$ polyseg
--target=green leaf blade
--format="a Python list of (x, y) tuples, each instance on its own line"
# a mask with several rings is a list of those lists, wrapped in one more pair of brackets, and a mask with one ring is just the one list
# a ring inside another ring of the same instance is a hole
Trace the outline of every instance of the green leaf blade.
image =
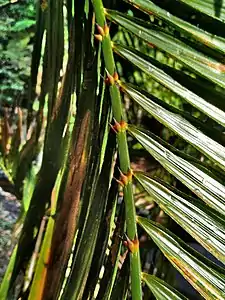
[(122, 87), (125, 92), (148, 112), (161, 123), (173, 131), (187, 141), (204, 154), (215, 162), (220, 167), (225, 171), (225, 148), (221, 145), (208, 137), (195, 127), (189, 122), (181, 116), (168, 111), (153, 101), (149, 98), (142, 94), (137, 90), (127, 85), (123, 84), (122, 83)]
[(155, 80), (179, 96), (211, 118), (225, 127), (225, 112), (210, 103), (209, 103), (202, 98), (180, 84), (165, 72), (154, 65), (145, 59), (144, 59), (136, 52), (129, 48), (126, 48), (120, 45), (114, 45), (114, 51), (121, 56), (131, 62)]
[(0, 299), (7, 299), (10, 287), (11, 281), (11, 277), (13, 269), (15, 264), (17, 252), (18, 247), (18, 243), (14, 248), (11, 256), (10, 259), (8, 266), (3, 279), (1, 283), (0, 290)]
[[(178, 1), (186, 4), (203, 13), (207, 15), (223, 22), (225, 22), (225, 1), (223, 0), (217, 3), (216, 4), (214, 0), (191, 0), (193, 1), (185, 0), (178, 0)], [(219, 12), (219, 14), (217, 14), (216, 7), (218, 8)], [(220, 4), (222, 6), (219, 8)]]
[(153, 275), (148, 274), (146, 273), (142, 273), (142, 278), (143, 280), (148, 286), (153, 293), (157, 300), (189, 300), (181, 294), (168, 284), (162, 280)]
[(141, 39), (146, 42), (165, 52), (183, 64), (189, 69), (193, 71), (222, 87), (225, 88), (225, 65), (218, 61), (210, 57), (205, 55), (186, 44), (179, 39), (177, 39), (154, 26), (150, 24), (147, 24), (140, 20), (132, 18), (123, 14), (113, 11), (107, 10), (107, 17), (112, 21), (123, 27), (130, 32), (134, 34)]
[(217, 211), (224, 215), (225, 215), (225, 187), (217, 181), (187, 161), (171, 152), (145, 133), (146, 132), (141, 131), (134, 126), (129, 126), (128, 130), (156, 160), (158, 160), (160, 164), (179, 180), (208, 205)]
[(173, 15), (167, 11), (154, 4), (152, 1), (146, 0), (130, 0), (126, 1), (130, 3), (149, 15), (154, 15), (168, 24), (174, 26), (176, 30), (183, 33), (187, 36), (192, 38), (199, 42), (204, 44), (211, 48), (224, 54), (225, 52), (225, 40), (222, 38), (209, 33), (203, 30), (198, 27), (193, 25), (188, 22), (181, 19)]
[(225, 279), (223, 274), (219, 270), (216, 265), (214, 265), (215, 269), (211, 267), (213, 266), (212, 262), (210, 266), (206, 263), (210, 263), (210, 261), (206, 259), (188, 246), (174, 235), (167, 230), (162, 226), (156, 224), (156, 223), (141, 217), (138, 217), (137, 220), (139, 224), (149, 235), (153, 240), (159, 247), (164, 254), (173, 265), (196, 290), (206, 299), (217, 299), (222, 300), (225, 296)]
[(137, 179), (148, 193), (166, 214), (167, 214), (176, 222), (181, 226), (206, 249), (219, 260), (225, 264), (225, 226), (217, 219), (210, 214), (209, 208), (202, 206), (198, 205), (198, 202), (193, 199), (193, 201), (188, 200), (176, 194), (160, 183), (153, 179), (141, 173), (137, 173), (135, 176)]

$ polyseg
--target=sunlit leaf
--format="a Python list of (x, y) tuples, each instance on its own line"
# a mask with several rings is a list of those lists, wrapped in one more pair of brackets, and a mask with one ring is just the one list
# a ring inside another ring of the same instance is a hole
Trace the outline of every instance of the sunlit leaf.
[(188, 68), (211, 81), (225, 88), (225, 65), (212, 58), (209, 57), (191, 47), (180, 40), (172, 36), (156, 27), (150, 23), (144, 22), (138, 19), (133, 18), (115, 11), (107, 10), (107, 17), (112, 21), (122, 26), (127, 30), (132, 33), (133, 33), (146, 42), (167, 53), (179, 61), (183, 64)]
[(209, 103), (202, 98), (195, 94), (190, 90), (186, 88), (180, 84), (170, 76), (150, 62), (143, 58), (142, 59), (141, 52), (138, 56), (138, 52), (132, 51), (134, 49), (126, 48), (120, 45), (114, 45), (115, 52), (131, 62), (158, 82), (184, 99), (189, 103), (225, 127), (225, 113), (220, 109)]
[[(173, 25), (178, 31), (183, 33), (196, 40), (199, 42), (204, 44), (211, 48), (221, 52), (221, 53), (225, 53), (225, 39), (221, 38), (202, 30), (198, 27), (191, 24), (173, 15), (167, 11), (154, 4), (152, 1), (146, 0), (126, 0), (131, 4), (150, 15), (153, 15), (159, 18), (165, 22), (166, 21), (168, 25)], [(206, 6), (204, 1), (203, 7)], [(189, 0), (188, 4), (191, 2)]]
[(193, 198), (193, 201), (188, 200), (178, 195), (160, 183), (153, 179), (141, 173), (137, 173), (135, 176), (142, 185), (147, 192), (152, 196), (154, 201), (161, 207), (162, 210), (172, 218), (180, 225), (191, 235), (204, 247), (222, 262), (225, 263), (225, 223), (221, 224), (219, 219), (211, 215), (210, 208), (206, 206), (200, 205)]
[(206, 299), (214, 299), (223, 300), (225, 296), (225, 279), (224, 274), (222, 274), (223, 269), (218, 267), (203, 256), (199, 254), (188, 246), (173, 234), (167, 230), (162, 226), (158, 225), (154, 222), (142, 217), (137, 217), (138, 224), (142, 226), (152, 239), (158, 246), (163, 253), (173, 265), (200, 294)]
[(206, 203), (213, 208), (225, 216), (225, 187), (217, 181), (199, 169), (189, 162), (178, 156), (174, 154), (156, 141), (145, 132), (142, 131), (133, 126), (129, 126), (129, 131), (143, 146), (160, 164), (179, 180), (196, 194), (200, 198)]
[(185, 0), (178, 0), (178, 1), (186, 4), (191, 6), (195, 9), (199, 10), (199, 11), (208, 15), (216, 19), (218, 19), (224, 22), (225, 22), (225, 1), (223, 0), (219, 1), (211, 0), (191, 0), (193, 1)]
[(156, 276), (144, 273), (142, 273), (142, 278), (143, 280), (148, 286), (153, 293), (157, 300), (187, 300), (187, 298), (181, 294), (168, 284), (164, 281), (156, 277)]
[(129, 96), (133, 99), (160, 122), (164, 125), (172, 130), (177, 134), (187, 141), (211, 159), (215, 161), (221, 168), (225, 170), (225, 148), (204, 134), (185, 119), (178, 115), (168, 111), (138, 91), (131, 87), (124, 84), (122, 84), (122, 87)]
[[(225, 145), (225, 137), (221, 132), (221, 127), (211, 126), (210, 121), (209, 123), (202, 120), (196, 116), (192, 116), (194, 115), (189, 111), (183, 110), (178, 108), (157, 97), (151, 93), (148, 92), (142, 88), (141, 88), (136, 85), (129, 83), (121, 83), (119, 80), (119, 84), (138, 91), (140, 93), (146, 97), (149, 98), (156, 103), (167, 110), (184, 118), (197, 128), (199, 130), (212, 139), (222, 145)], [(209, 95), (214, 101), (216, 96), (218, 100), (218, 96), (222, 94), (218, 94), (213, 96)], [(181, 77), (181, 72), (176, 75)], [(184, 76), (183, 80), (188, 80)], [(206, 92), (208, 95), (209, 91), (208, 90), (204, 92)], [(196, 86), (199, 87), (200, 90), (200, 86)]]

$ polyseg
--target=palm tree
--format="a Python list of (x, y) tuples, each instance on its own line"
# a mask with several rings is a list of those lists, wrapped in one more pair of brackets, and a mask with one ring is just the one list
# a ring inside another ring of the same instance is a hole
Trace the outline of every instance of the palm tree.
[[(225, 279), (223, 265), (208, 259), (192, 248), (180, 237), (152, 218), (136, 216), (133, 188), (134, 183), (145, 190), (160, 209), (179, 225), (220, 262), (225, 263), (225, 188), (223, 184), (225, 176), (225, 153), (223, 132), (225, 123), (224, 100), (225, 76), (224, 53), (225, 45), (224, 32), (225, 8), (223, 2), (210, 0), (204, 1), (169, 0), (165, 1), (135, 0), (127, 1), (134, 12), (133, 16), (114, 10), (104, 9), (102, 0), (82, 1), (42, 1), (37, 8), (37, 22), (30, 83), (27, 124), (33, 130), (19, 150), (16, 157), (7, 152), (3, 155), (4, 164), (13, 166), (15, 182), (21, 183), (25, 179), (22, 202), (23, 212), (18, 222), (22, 227), (0, 290), (1, 299), (11, 299), (15, 288), (19, 285), (19, 299), (126, 299), (131, 296), (133, 300), (147, 298), (146, 285), (157, 299), (188, 299), (169, 284), (156, 276), (142, 272), (144, 252), (140, 255), (137, 225), (145, 231), (170, 262), (195, 289), (206, 299), (225, 299)], [(182, 151), (147, 129), (128, 124), (124, 106), (123, 97), (127, 98), (177, 136), (181, 142), (196, 150), (195, 155), (188, 154), (187, 147)], [(132, 172), (130, 158), (131, 140), (136, 141), (172, 176), (173, 180), (166, 181), (142, 172)], [(116, 61), (124, 60), (139, 71), (147, 79), (141, 87), (120, 78), (117, 71)], [(125, 42), (110, 41), (110, 21), (120, 26)], [(43, 154), (39, 171), (32, 163), (41, 149)], [(118, 184), (122, 190), (124, 202), (120, 203), (117, 198)], [(37, 74), (41, 77), (40, 93), (36, 95)], [(173, 99), (182, 104), (187, 110), (173, 104)], [(38, 102), (38, 110), (34, 113), (33, 102)], [(121, 268), (120, 259), (125, 260)]]

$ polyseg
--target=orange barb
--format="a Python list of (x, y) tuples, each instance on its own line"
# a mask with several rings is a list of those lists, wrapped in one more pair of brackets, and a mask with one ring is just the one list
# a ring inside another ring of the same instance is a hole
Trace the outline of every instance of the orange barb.
[(121, 131), (121, 126), (119, 122), (117, 122), (114, 118), (114, 123), (116, 124), (112, 125), (110, 124), (111, 127), (114, 132), (117, 133)]
[(130, 182), (131, 182), (133, 173), (132, 170), (129, 170), (127, 174), (122, 173), (122, 172), (119, 168), (120, 176), (120, 182), (122, 182), (122, 185), (125, 186)]
[(113, 177), (113, 178), (117, 183), (123, 187), (124, 187), (124, 183), (122, 181), (117, 179), (118, 178)]
[(128, 127), (128, 125), (126, 121), (122, 120), (121, 120), (120, 124), (121, 128), (121, 131), (126, 131)]
[(48, 4), (46, 0), (43, 0), (41, 3), (41, 8), (43, 12), (48, 8)]
[(97, 40), (101, 42), (102, 42), (103, 38), (102, 39), (102, 35), (98, 34), (96, 34), (94, 35)]
[(96, 25), (98, 32), (101, 36), (104, 36), (105, 34), (104, 30), (101, 26), (96, 23)]
[(116, 71), (113, 75), (113, 77), (116, 83), (119, 79), (119, 77), (117, 72)]
[(126, 236), (126, 240), (123, 242), (124, 244), (128, 249), (131, 253), (136, 253), (138, 251), (139, 247), (139, 241), (136, 235), (135, 234), (135, 238), (132, 240), (129, 239), (127, 235), (124, 236)]
[(97, 30), (100, 36), (101, 34), (102, 38), (108, 35), (109, 33), (109, 27), (106, 23), (104, 26), (105, 27), (102, 27), (98, 24), (96, 23)]
[(123, 120), (122, 120), (119, 122), (118, 122), (114, 119), (115, 124), (113, 125), (110, 124), (111, 127), (115, 133), (124, 132), (126, 131), (128, 126), (126, 122)]
[(106, 37), (109, 33), (109, 26), (106, 24), (105, 24), (103, 30), (104, 30), (104, 34)]
[(106, 82), (110, 85), (114, 85), (115, 81), (113, 76), (108, 73), (107, 76), (107, 81)]
[(106, 68), (106, 72), (107, 76), (105, 80), (105, 83), (109, 85), (113, 85), (117, 83), (119, 79), (118, 73), (116, 72), (115, 71), (113, 75), (112, 75), (109, 73), (107, 69)]

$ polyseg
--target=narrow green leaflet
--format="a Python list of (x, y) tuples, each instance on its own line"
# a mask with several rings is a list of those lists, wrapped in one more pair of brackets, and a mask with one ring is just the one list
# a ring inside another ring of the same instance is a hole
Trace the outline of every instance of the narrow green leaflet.
[[(135, 85), (130, 83), (126, 83), (126, 87), (127, 86), (139, 91), (142, 94), (149, 98), (156, 103), (168, 111), (172, 112), (181, 116), (184, 118), (206, 135), (216, 141), (220, 144), (224, 145), (225, 143), (225, 136), (221, 135), (221, 131), (220, 128), (216, 128), (214, 125), (212, 128), (211, 124), (207, 124), (197, 117), (193, 116), (190, 111), (182, 110), (170, 104), (150, 93), (139, 87)], [(213, 100), (215, 101), (215, 97), (219, 98), (220, 93), (216, 95), (210, 95)], [(198, 86), (199, 89), (203, 86), (199, 86), (195, 83), (193, 83), (193, 84)], [(187, 79), (191, 77), (185, 77), (184, 80), (189, 80)], [(207, 89), (206, 93), (209, 94), (209, 92)], [(225, 104), (225, 99), (224, 97), (223, 101)], [(118, 82), (120, 84), (121, 84), (119, 80)], [(178, 74), (181, 75), (181, 73)]]
[(204, 247), (222, 262), (225, 263), (225, 229), (224, 224), (221, 224), (217, 219), (212, 217), (208, 212), (210, 208), (206, 207), (202, 211), (202, 207), (198, 205), (197, 201), (193, 202), (182, 197), (176, 194), (155, 180), (141, 173), (137, 173), (135, 176), (142, 185), (147, 192), (152, 196), (154, 200), (161, 208), (167, 214), (186, 230), (192, 236)]
[(225, 216), (225, 187), (217, 181), (193, 165), (182, 158), (174, 154), (152, 138), (145, 132), (141, 131), (134, 126), (129, 126), (128, 130), (143, 146), (160, 164), (179, 180), (191, 190), (200, 198), (207, 204)]
[(169, 25), (173, 25), (176, 29), (180, 31), (194, 39), (206, 45), (211, 48), (221, 52), (221, 53), (225, 53), (225, 40), (222, 38), (204, 31), (196, 26), (193, 25), (171, 14), (167, 11), (154, 4), (152, 1), (146, 0), (127, 0), (127, 2), (131, 3), (131, 4), (150, 15), (153, 15), (159, 18), (165, 22), (166, 21)]
[(125, 48), (120, 45), (114, 45), (114, 51), (121, 56), (131, 62), (158, 82), (181, 97), (189, 103), (217, 122), (224, 126), (225, 126), (225, 112), (211, 104), (207, 102), (202, 98), (192, 92), (180, 84), (169, 75), (163, 71), (158, 68), (150, 62), (146, 60), (134, 50), (129, 48)]
[(37, 179), (37, 174), (40, 168), (34, 165), (33, 165), (29, 172), (24, 181), (23, 192), (22, 206), (23, 206), (24, 213), (27, 213), (30, 203), (31, 198), (34, 190)]
[[(207, 174), (211, 177), (223, 184), (223, 179), (225, 179), (224, 175), (222, 170), (219, 170), (219, 172), (217, 167), (213, 165), (211, 165), (209, 170), (209, 163), (200, 161), (200, 160), (192, 155), (187, 154), (183, 151), (179, 150), (158, 136), (149, 131), (145, 131), (147, 135), (157, 142), (162, 146), (173, 153), (174, 154), (182, 158), (188, 162), (189, 162)], [(200, 202), (202, 203), (201, 199)]]
[(164, 281), (156, 277), (156, 276), (145, 273), (142, 273), (142, 278), (143, 280), (148, 286), (153, 293), (157, 300), (189, 300), (171, 286)]
[(187, 246), (183, 241), (178, 238), (164, 227), (156, 224), (156, 223), (145, 218), (137, 217), (137, 221), (140, 226), (145, 230), (172, 264), (199, 293), (206, 299), (214, 300), (213, 299), (221, 300), (225, 299), (225, 278), (223, 274), (219, 272), (219, 268), (194, 250)]
[(223, 22), (225, 22), (225, 1), (223, 0), (219, 1), (213, 0), (178, 0), (178, 1), (186, 4), (193, 7), (195, 9), (199, 10), (199, 11), (208, 15)]
[(121, 84), (124, 91), (147, 111), (161, 123), (172, 130), (177, 134), (190, 143), (200, 151), (214, 161), (225, 171), (225, 148), (221, 145), (208, 137), (195, 127), (189, 122), (181, 116), (177, 114), (170, 112), (153, 101), (149, 98), (142, 94), (137, 90), (125, 84)]
[(120, 25), (130, 32), (134, 34), (146, 42), (164, 51), (179, 61), (187, 67), (200, 75), (217, 84), (224, 88), (225, 88), (225, 65), (220, 63), (216, 60), (209, 57), (189, 46), (183, 42), (164, 32), (160, 28), (129, 16), (113, 11), (107, 10), (106, 15), (110, 20)]
[(8, 294), (11, 281), (11, 276), (15, 263), (17, 253), (18, 245), (18, 243), (14, 248), (8, 264), (7, 269), (4, 275), (4, 277), (1, 283), (0, 290), (0, 299), (7, 299), (7, 296)]
[(189, 201), (202, 210), (202, 211), (207, 212), (207, 213), (210, 217), (216, 221), (225, 228), (225, 219), (223, 215), (218, 213), (216, 210), (212, 209), (203, 202), (202, 200), (192, 196), (176, 188), (172, 185), (164, 181), (159, 178), (155, 178), (156, 181), (160, 183), (171, 191), (185, 199)]
[(62, 168), (59, 172), (56, 180), (55, 185), (52, 191), (51, 200), (51, 215), (48, 220), (47, 226), (41, 249), (37, 263), (34, 276), (31, 287), (29, 296), (29, 300), (40, 299), (43, 295), (43, 291), (46, 283), (46, 279), (48, 270), (47, 266), (50, 259), (51, 247), (52, 240), (55, 223), (54, 216), (56, 212), (57, 203), (59, 191), (63, 175), (63, 173), (64, 169)]

